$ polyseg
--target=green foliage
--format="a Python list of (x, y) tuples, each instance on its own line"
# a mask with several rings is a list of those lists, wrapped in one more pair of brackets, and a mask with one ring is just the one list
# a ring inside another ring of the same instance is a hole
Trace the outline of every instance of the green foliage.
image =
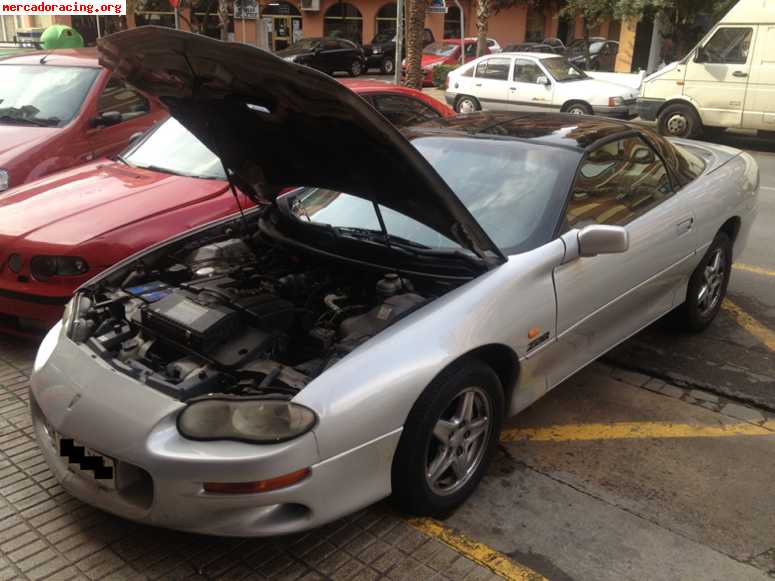
[(435, 66), (432, 72), (432, 81), (435, 87), (442, 89), (446, 88), (446, 80), (449, 72), (457, 68), (459, 65), (447, 65), (446, 64)]

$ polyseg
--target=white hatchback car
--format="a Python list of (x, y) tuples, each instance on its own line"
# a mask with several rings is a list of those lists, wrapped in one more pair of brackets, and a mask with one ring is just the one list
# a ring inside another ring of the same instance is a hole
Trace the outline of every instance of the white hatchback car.
[(629, 119), (635, 116), (638, 90), (634, 87), (594, 78), (573, 65), (563, 56), (545, 53), (502, 53), (481, 57), (449, 73), (445, 96), (447, 103), (459, 113), (467, 113), (479, 110), (512, 110), (543, 111), (555, 110), (576, 114), (596, 114)]

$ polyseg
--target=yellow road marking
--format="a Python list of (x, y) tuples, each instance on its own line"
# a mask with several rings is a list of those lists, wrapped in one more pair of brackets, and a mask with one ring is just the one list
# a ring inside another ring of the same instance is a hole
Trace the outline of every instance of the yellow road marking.
[(430, 518), (414, 518), (406, 520), (408, 524), (417, 530), (444, 543), (467, 558), (485, 567), (500, 577), (516, 581), (547, 581), (547, 579), (529, 568), (514, 561), (508, 557), (489, 547), (449, 528)]
[(703, 425), (663, 422), (620, 422), (616, 423), (593, 423), (560, 425), (532, 428), (518, 428), (502, 431), (501, 442), (513, 442), (525, 440), (557, 442), (620, 439), (672, 438), (725, 437), (740, 436), (759, 436), (766, 435), (775, 436), (774, 432), (756, 425), (745, 423), (722, 425)]
[(722, 307), (733, 315), (738, 325), (747, 331), (759, 340), (771, 351), (775, 351), (775, 332), (769, 329), (746, 312), (735, 303), (728, 299), (724, 299)]
[(775, 271), (752, 265), (741, 263), (733, 263), (733, 269), (750, 272), (762, 275), (775, 277)]

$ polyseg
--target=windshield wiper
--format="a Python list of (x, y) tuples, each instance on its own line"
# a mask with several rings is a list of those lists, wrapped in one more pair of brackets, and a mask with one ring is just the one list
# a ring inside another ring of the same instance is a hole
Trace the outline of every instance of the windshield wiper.
[(9, 115), (2, 115), (0, 118), (0, 123), (13, 123), (43, 127), (51, 127), (57, 125), (60, 120), (56, 118), (43, 119), (33, 118), (16, 117)]
[(386, 234), (369, 229), (349, 227), (334, 227), (335, 230), (356, 238), (363, 238), (372, 241), (379, 242), (388, 246), (395, 245), (403, 247), (409, 247), (413, 249), (426, 250), (431, 250), (431, 247), (391, 234)]
[(202, 175), (180, 171), (156, 165), (133, 165), (128, 163), (122, 159), (122, 161), (133, 167), (144, 169), (160, 173), (165, 173), (178, 176), (201, 179), (216, 180), (225, 180), (228, 178), (217, 176), (212, 176)]

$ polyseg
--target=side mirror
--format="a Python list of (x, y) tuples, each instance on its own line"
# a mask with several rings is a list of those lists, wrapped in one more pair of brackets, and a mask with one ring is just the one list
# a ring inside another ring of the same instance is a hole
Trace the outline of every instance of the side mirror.
[(548, 86), (551, 84), (548, 78), (547, 77), (542, 75), (543, 76), (538, 76), (536, 80), (536, 83), (541, 85)]
[(609, 254), (622, 253), (628, 250), (629, 246), (629, 240), (628, 231), (624, 228), (619, 226), (599, 225), (594, 224), (585, 227), (578, 234), (578, 246), (579, 256), (586, 257), (591, 257), (600, 254)]
[(144, 135), (144, 132), (140, 131), (132, 134), (129, 139), (127, 146), (127, 148), (131, 147), (135, 145), (141, 140)]
[(102, 113), (97, 117), (91, 119), (90, 124), (93, 127), (105, 127), (115, 125), (123, 121), (123, 115), (117, 111), (107, 111)]

